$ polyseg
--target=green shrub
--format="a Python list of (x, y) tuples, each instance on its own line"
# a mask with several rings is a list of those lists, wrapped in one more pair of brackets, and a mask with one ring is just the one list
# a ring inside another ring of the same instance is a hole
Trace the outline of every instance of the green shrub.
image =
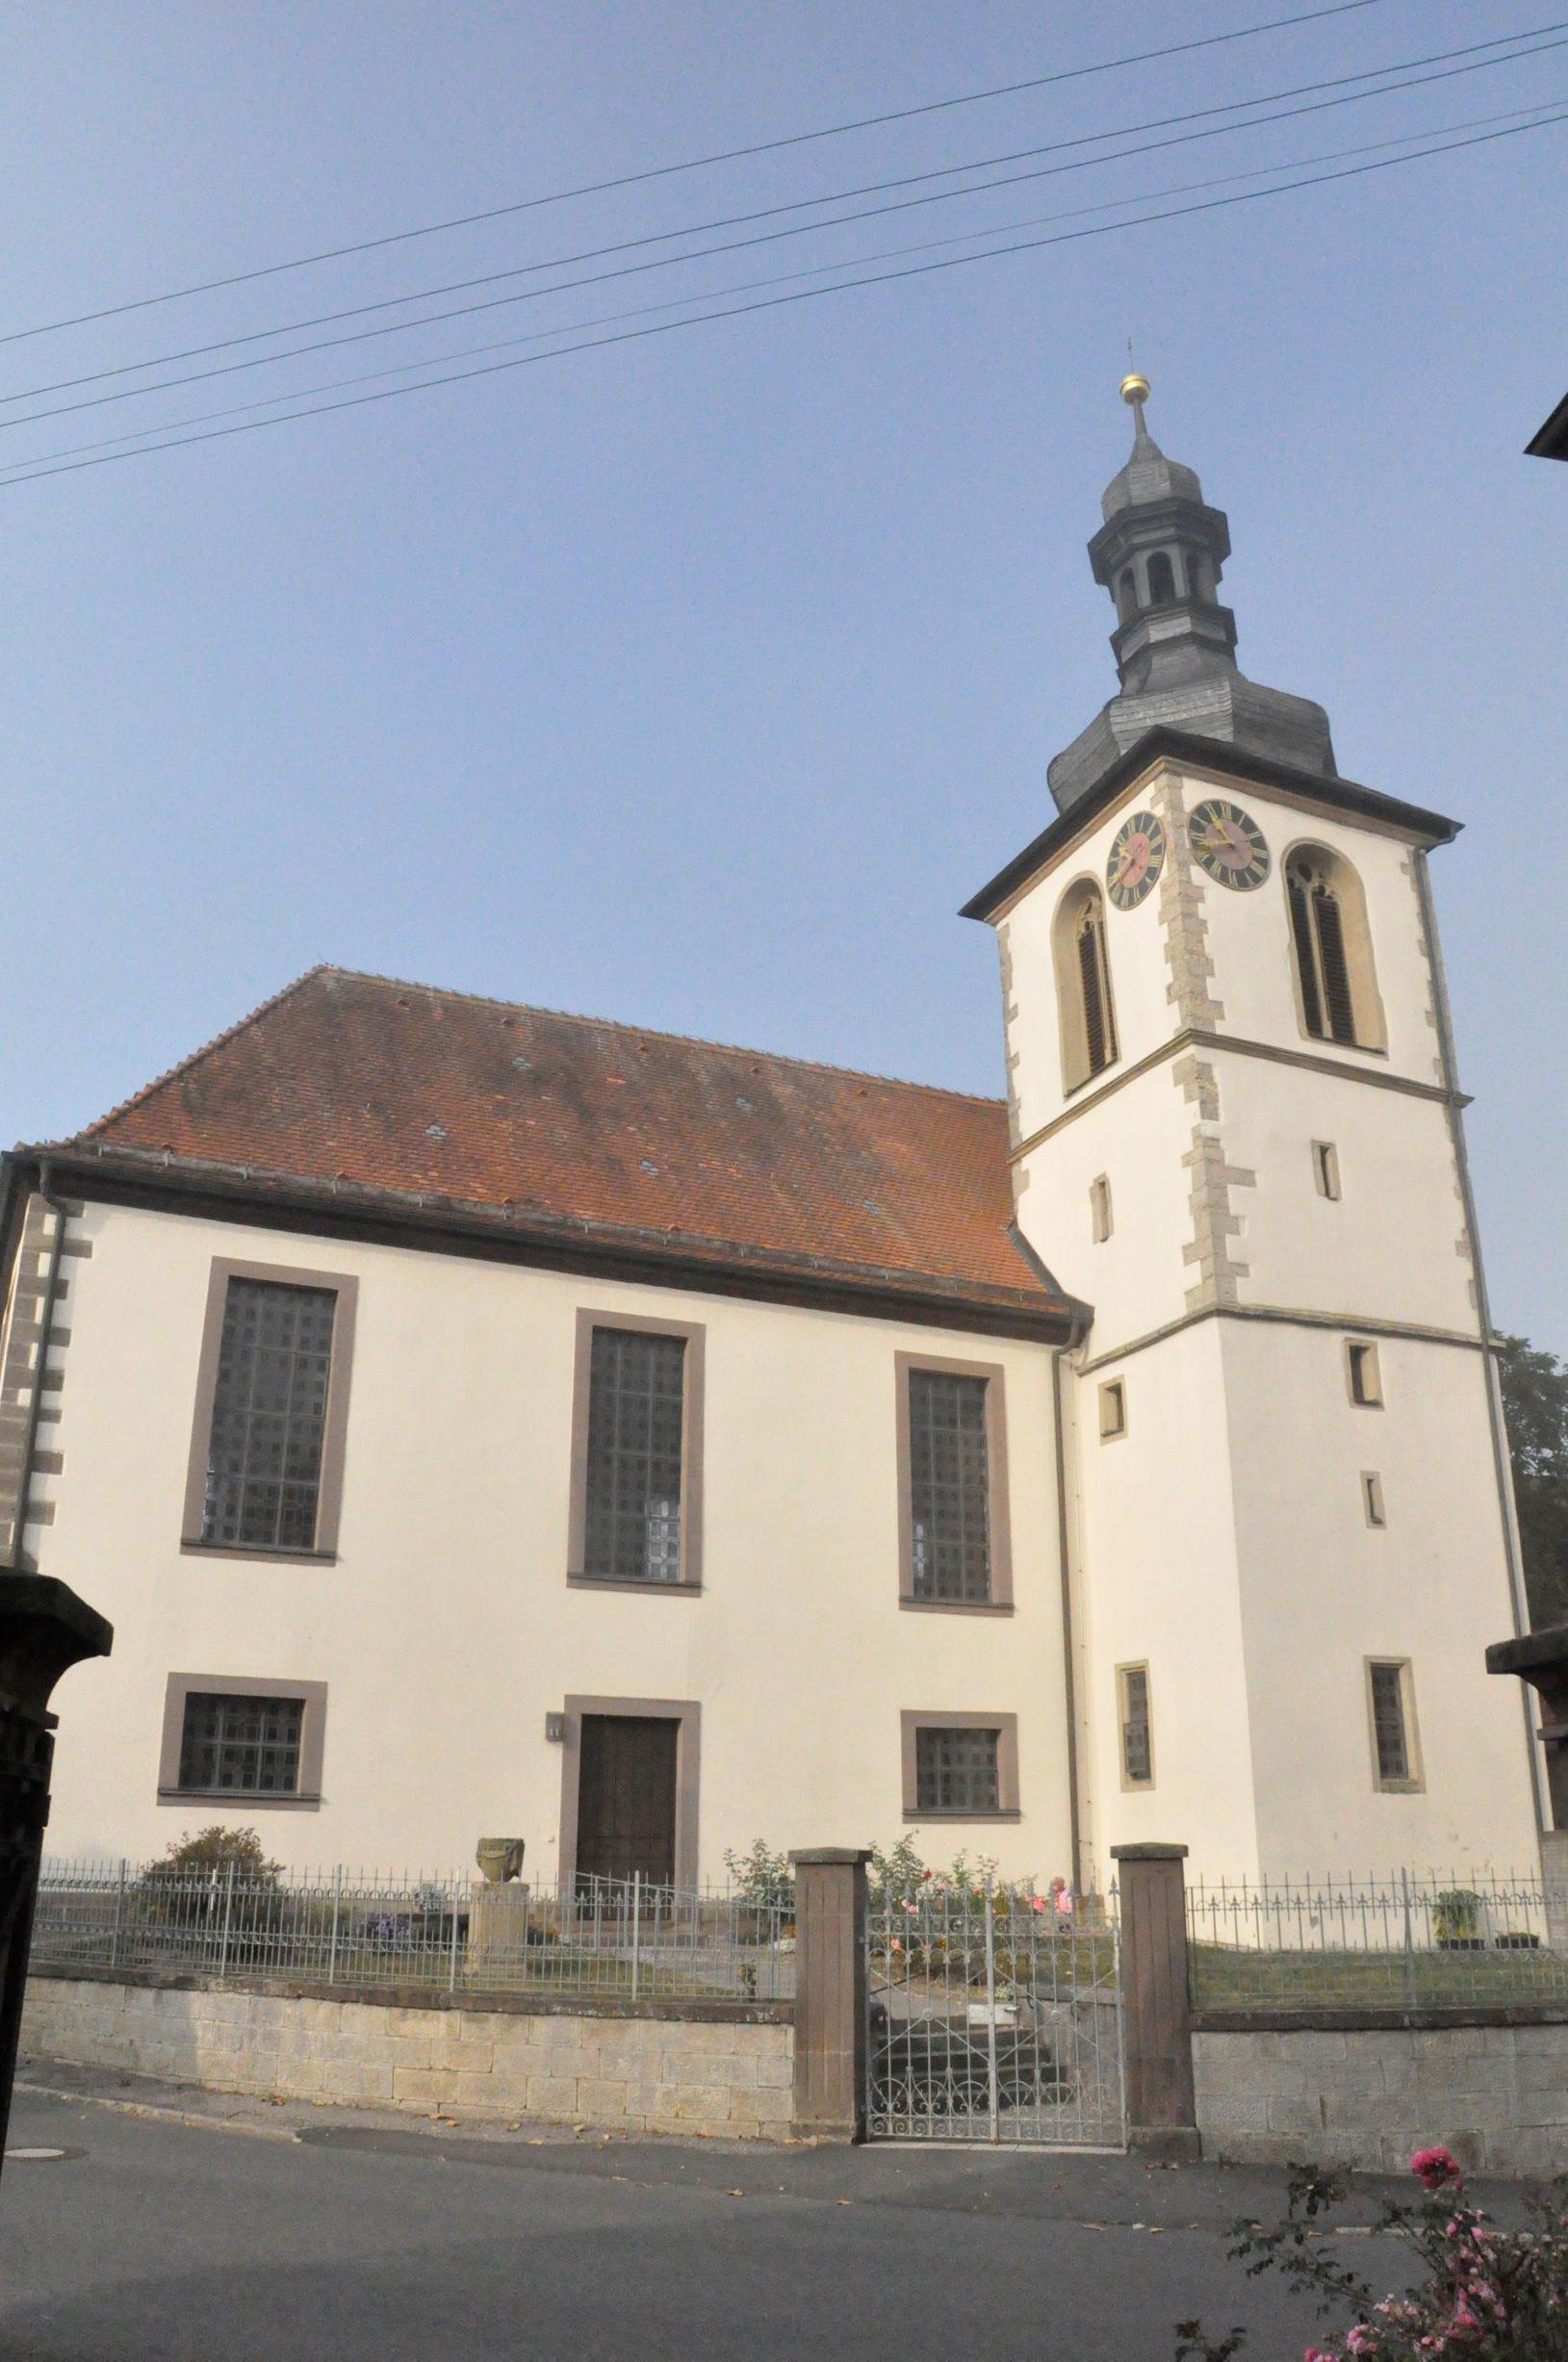
[(232, 1867), (235, 1885), (275, 1890), (282, 1880), (284, 1864), (269, 1859), (256, 1830), (213, 1825), (184, 1839), (172, 1842), (161, 1859), (142, 1871), (139, 1884), (144, 1888), (215, 1878), (226, 1887)]

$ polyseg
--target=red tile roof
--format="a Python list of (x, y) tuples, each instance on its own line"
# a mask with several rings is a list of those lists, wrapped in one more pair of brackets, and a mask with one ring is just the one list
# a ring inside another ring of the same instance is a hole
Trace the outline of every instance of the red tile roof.
[(922, 1278), (976, 1296), (997, 1292), (1044, 1313), (1065, 1304), (1012, 1239), (1007, 1118), (1003, 1103), (771, 1055), (323, 967), (312, 971), (79, 1137), (104, 1154), (128, 1151), (529, 1217), (563, 1220), (681, 1246), (830, 1267), (913, 1286)]

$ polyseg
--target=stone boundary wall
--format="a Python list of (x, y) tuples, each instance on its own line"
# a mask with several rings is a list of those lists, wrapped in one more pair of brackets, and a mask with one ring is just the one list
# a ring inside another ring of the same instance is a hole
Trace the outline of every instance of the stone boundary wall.
[(1240, 2164), (1314, 2162), (1402, 2173), (1414, 2149), (1438, 2142), (1450, 2147), (1469, 2171), (1544, 2178), (1568, 2170), (1568, 2008), (1492, 2010), (1434, 2010), (1423, 2013), (1201, 2014), (1194, 2019), (1193, 2051), (1196, 2119), (1203, 2156)]
[(310, 1988), (259, 1978), (225, 1984), (131, 1971), (56, 1970), (31, 1978), (25, 1994), (18, 2074), (43, 2059), (108, 2067), (246, 2094), (512, 2120), (530, 2119), (607, 2130), (784, 2141), (790, 2137), (794, 2032), (789, 2005), (711, 2001), (636, 2003), (610, 1998), (432, 1993), (426, 1990)]

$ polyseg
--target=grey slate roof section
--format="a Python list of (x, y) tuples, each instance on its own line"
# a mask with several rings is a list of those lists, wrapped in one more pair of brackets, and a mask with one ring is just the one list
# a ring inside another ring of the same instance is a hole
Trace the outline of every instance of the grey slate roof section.
[[(1337, 776), (1328, 718), (1321, 705), (1249, 680), (1235, 665), (1235, 620), (1216, 593), (1230, 545), (1226, 516), (1205, 504), (1196, 472), (1168, 459), (1145, 429), (1142, 390), (1129, 395), (1135, 409), (1134, 449), (1102, 497), (1103, 525), (1088, 547), (1094, 578), (1110, 591), (1119, 618), (1111, 644), (1118, 660), (1120, 692), (1048, 766), (1048, 782), (1060, 810), (1078, 805), (1130, 748), (1151, 729), (1168, 728), (1259, 755), (1292, 768), (1328, 778)], [(1159, 560), (1169, 562), (1173, 584), (1168, 592), (1157, 577)]]

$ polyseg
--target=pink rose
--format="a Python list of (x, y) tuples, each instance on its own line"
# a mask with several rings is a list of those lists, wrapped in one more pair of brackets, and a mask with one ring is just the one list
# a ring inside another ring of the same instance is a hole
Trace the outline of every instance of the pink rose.
[(1435, 2145), (1416, 2151), (1410, 2159), (1410, 2170), (1421, 2180), (1427, 2191), (1435, 2193), (1451, 2182), (1458, 2183), (1463, 2179), (1457, 2163), (1447, 2147)]

